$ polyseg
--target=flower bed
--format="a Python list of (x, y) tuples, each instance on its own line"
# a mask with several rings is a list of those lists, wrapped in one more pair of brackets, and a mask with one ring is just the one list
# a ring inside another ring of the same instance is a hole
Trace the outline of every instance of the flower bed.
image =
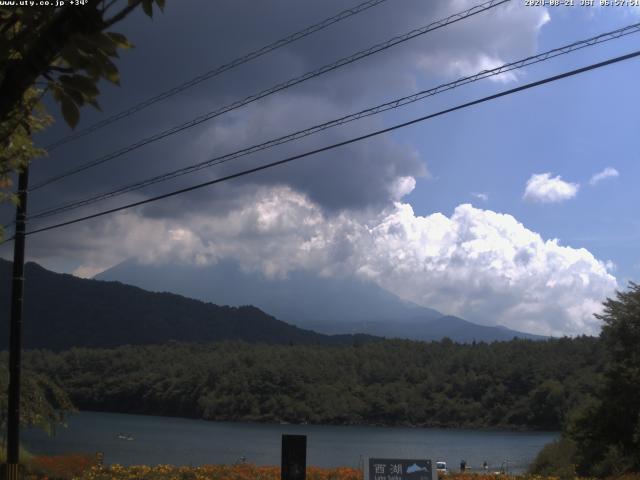
[[(62, 455), (58, 456), (35, 456), (27, 463), (27, 480), (280, 480), (280, 468), (273, 466), (257, 466), (249, 464), (235, 465), (207, 465), (196, 467), (178, 467), (169, 465), (124, 467), (119, 465), (104, 467), (97, 466), (95, 457), (88, 455)], [(329, 468), (307, 467), (307, 480), (362, 480), (362, 473), (359, 469), (346, 467)], [(559, 480), (555, 477), (546, 477), (530, 475), (513, 476), (476, 473), (467, 473), (463, 474), (450, 474), (443, 478), (447, 480)], [(640, 474), (628, 474), (615, 480), (640, 480)]]

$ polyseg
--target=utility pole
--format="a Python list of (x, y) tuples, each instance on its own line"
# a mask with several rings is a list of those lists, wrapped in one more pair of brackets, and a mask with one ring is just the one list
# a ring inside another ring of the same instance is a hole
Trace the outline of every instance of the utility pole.
[(8, 410), (6, 463), (4, 475), (5, 480), (19, 480), (22, 476), (19, 461), (20, 406), (21, 364), (21, 355), (22, 341), (21, 337), (23, 305), (24, 276), (25, 237), (28, 179), (28, 164), (19, 172), (18, 185), (18, 204), (16, 208), (12, 286), (10, 330)]

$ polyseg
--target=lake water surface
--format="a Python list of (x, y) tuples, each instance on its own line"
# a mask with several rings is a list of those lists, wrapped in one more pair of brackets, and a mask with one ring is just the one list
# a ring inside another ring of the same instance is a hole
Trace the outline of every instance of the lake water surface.
[(68, 429), (59, 429), (53, 438), (37, 430), (23, 432), (23, 444), (33, 453), (48, 454), (79, 452), (94, 453), (103, 451), (106, 464), (118, 463), (124, 465), (143, 464), (152, 465), (159, 464), (192, 465), (233, 463), (243, 456), (247, 462), (259, 465), (279, 465), (280, 457), (281, 434), (307, 434), (308, 465), (327, 467), (342, 466), (358, 466), (361, 457), (425, 458), (446, 461), (451, 469), (457, 470), (461, 459), (465, 459), (468, 465), (476, 471), (487, 460), (491, 470), (498, 470), (503, 462), (508, 461), (509, 472), (523, 472), (543, 446), (559, 436), (554, 432), (519, 432), (449, 429), (292, 425), (216, 422), (167, 417), (88, 412), (82, 412), (70, 417)]

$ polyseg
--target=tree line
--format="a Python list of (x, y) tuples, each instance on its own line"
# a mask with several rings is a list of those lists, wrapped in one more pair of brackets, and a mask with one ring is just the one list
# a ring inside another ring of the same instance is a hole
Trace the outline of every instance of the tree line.
[(160, 346), (124, 346), (112, 349), (77, 348), (62, 352), (30, 351), (24, 360), (31, 368), (59, 383), (79, 409), (131, 413), (178, 416), (215, 420), (339, 424), (405, 425), (448, 427), (499, 427), (556, 430), (561, 428), (568, 412), (577, 407), (594, 391), (603, 373), (604, 357), (601, 345), (594, 337), (541, 341), (519, 340), (498, 343), (456, 344), (449, 340), (427, 343), (397, 340), (347, 346), (267, 345), (227, 342), (204, 345), (174, 343)]

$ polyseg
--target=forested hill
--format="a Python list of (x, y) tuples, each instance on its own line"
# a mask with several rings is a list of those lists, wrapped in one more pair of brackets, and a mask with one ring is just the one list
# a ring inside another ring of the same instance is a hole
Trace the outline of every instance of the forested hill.
[[(224, 340), (241, 340), (253, 343), (286, 344), (349, 344), (368, 341), (376, 338), (363, 335), (324, 335), (290, 325), (275, 318), (254, 307), (225, 307), (190, 299), (170, 293), (154, 293), (120, 283), (82, 279), (70, 275), (51, 272), (33, 263), (27, 263), (26, 268), (23, 343), (25, 348), (67, 349), (74, 346), (97, 347), (111, 347), (121, 345), (163, 344), (172, 340), (187, 342), (208, 342)], [(9, 319), (11, 263), (0, 259), (0, 318)], [(0, 347), (7, 349), (9, 328), (0, 328)]]
[(339, 424), (411, 425), (457, 427), (504, 427), (534, 429), (559, 429), (568, 412), (588, 400), (602, 380), (604, 350), (598, 338), (583, 338), (540, 341), (517, 340), (487, 344), (457, 344), (447, 341), (427, 343), (396, 340), (370, 343), (359, 346), (300, 346), (251, 345), (237, 342), (206, 345), (175, 344), (160, 346), (135, 346), (112, 349), (78, 349), (57, 353), (34, 351), (26, 353), (25, 365), (42, 372), (61, 385), (80, 409), (189, 417), (217, 420)]

